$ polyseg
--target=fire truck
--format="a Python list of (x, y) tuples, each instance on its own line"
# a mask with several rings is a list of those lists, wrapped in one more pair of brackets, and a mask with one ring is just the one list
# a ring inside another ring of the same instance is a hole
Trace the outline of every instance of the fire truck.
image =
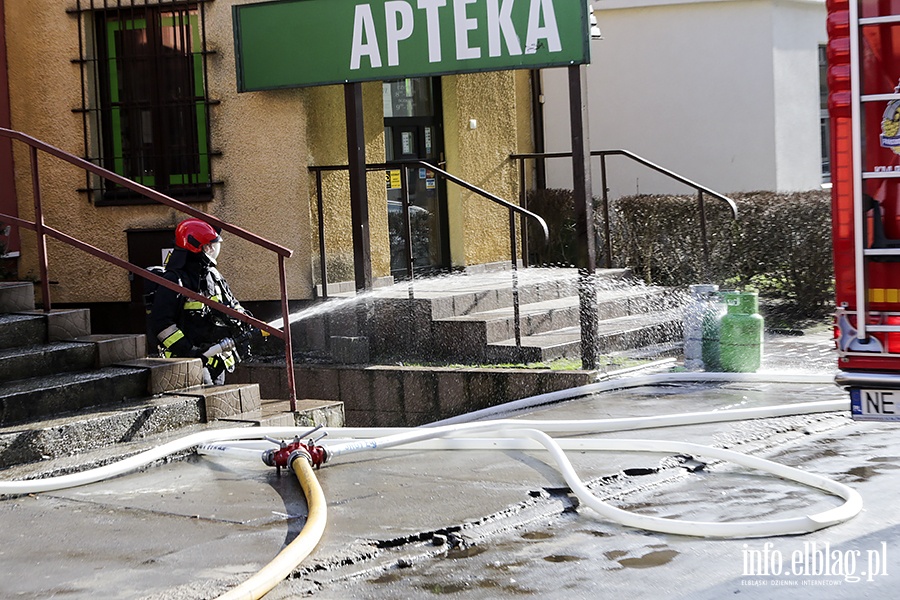
[(854, 420), (900, 421), (900, 0), (827, 0), (828, 107), (831, 127), (832, 216), (836, 298), (835, 337), (840, 365), (836, 383), (849, 389)]

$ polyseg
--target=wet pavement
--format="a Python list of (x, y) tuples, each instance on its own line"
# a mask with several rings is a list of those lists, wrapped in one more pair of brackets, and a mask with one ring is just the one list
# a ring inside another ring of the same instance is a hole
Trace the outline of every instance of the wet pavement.
[[(291, 579), (279, 585), (266, 598), (509, 598), (527, 596), (546, 598), (876, 598), (891, 597), (900, 582), (900, 515), (894, 500), (900, 479), (900, 431), (896, 424), (855, 422), (842, 412), (603, 434), (590, 437), (680, 440), (735, 449), (833, 478), (856, 489), (863, 497), (864, 510), (850, 521), (810, 534), (727, 540), (715, 540), (641, 531), (612, 523), (578, 503), (545, 451), (386, 451), (342, 457), (317, 472), (328, 502), (329, 520), (324, 538)], [(269, 561), (303, 526), (306, 507), (296, 481), (256, 462), (197, 456), (85, 487), (0, 501), (0, 598), (207, 598), (223, 593)], [(657, 516), (708, 521), (770, 519), (817, 513), (840, 504), (840, 498), (768, 475), (697, 456), (675, 460), (670, 452), (569, 452), (574, 467), (598, 497), (622, 508)], [(688, 384), (641, 387), (584, 398), (532, 411), (516, 418), (567, 419), (622, 417), (737, 408), (846, 398), (845, 392), (830, 384), (771, 383)], [(827, 332), (810, 335), (767, 339), (764, 370), (834, 373), (835, 358)]]

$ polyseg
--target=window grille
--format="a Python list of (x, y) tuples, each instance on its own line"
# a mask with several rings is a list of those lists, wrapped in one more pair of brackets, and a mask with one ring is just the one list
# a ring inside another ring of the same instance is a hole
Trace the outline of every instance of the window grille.
[[(206, 71), (207, 52), (205, 35), (204, 6), (207, 1), (76, 0), (75, 14), (79, 22), (79, 58), (75, 61), (81, 65), (81, 107), (74, 110), (83, 116), (84, 158), (120, 175), (184, 201), (209, 201), (213, 196), (210, 131), (210, 106), (218, 103), (209, 99)], [(148, 200), (101, 178), (87, 173), (84, 190), (96, 204), (125, 204), (144, 203)]]

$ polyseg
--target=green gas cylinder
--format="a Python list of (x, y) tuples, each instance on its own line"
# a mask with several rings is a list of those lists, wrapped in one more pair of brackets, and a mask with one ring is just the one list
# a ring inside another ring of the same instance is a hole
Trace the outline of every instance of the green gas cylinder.
[(763, 317), (758, 314), (758, 294), (754, 292), (726, 292), (724, 296), (727, 312), (722, 318), (720, 328), (720, 361), (723, 372), (754, 372), (761, 368), (764, 324)]

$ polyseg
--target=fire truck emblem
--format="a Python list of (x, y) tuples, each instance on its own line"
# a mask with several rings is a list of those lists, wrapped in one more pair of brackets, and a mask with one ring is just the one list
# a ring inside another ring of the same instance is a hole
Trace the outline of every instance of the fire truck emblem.
[[(880, 146), (891, 149), (896, 154), (900, 154), (900, 99), (896, 99), (888, 103), (884, 112), (881, 124)], [(894, 88), (894, 93), (900, 93), (900, 84)]]

